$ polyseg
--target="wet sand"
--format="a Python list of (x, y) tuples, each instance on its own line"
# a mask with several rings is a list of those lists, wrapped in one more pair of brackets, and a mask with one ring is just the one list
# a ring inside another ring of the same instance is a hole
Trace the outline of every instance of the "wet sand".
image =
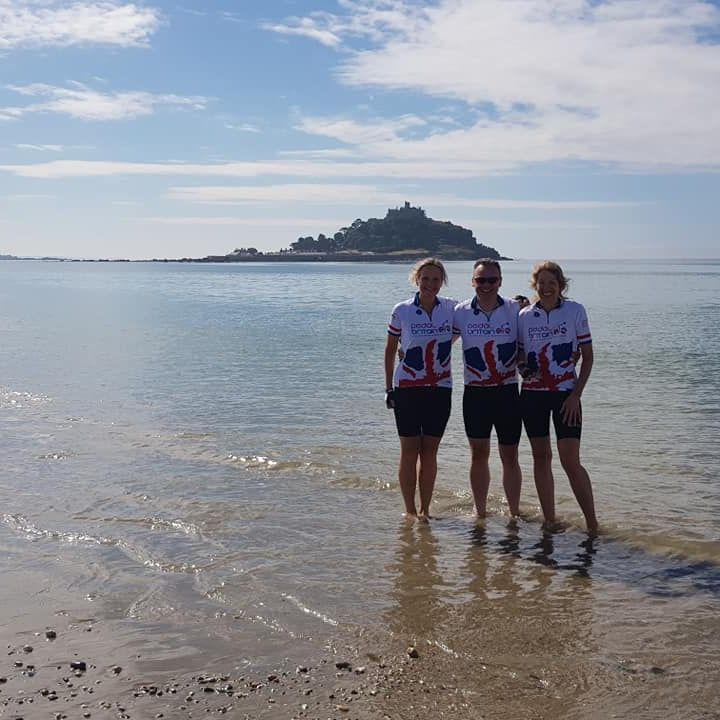
[(93, 602), (80, 603), (71, 593), (48, 593), (48, 579), (30, 571), (6, 574), (0, 597), (4, 617), (0, 632), (0, 718), (16, 720), (91, 718), (193, 718), (223, 715), (234, 718), (355, 718), (414, 717), (419, 713), (438, 718), (476, 718), (461, 690), (451, 682), (438, 682), (437, 667), (443, 651), (428, 644), (415, 649), (396, 638), (360, 638), (358, 642), (316, 648), (310, 641), (296, 640), (290, 646), (274, 647), (261, 632), (252, 637), (231, 632), (224, 638), (204, 627), (175, 626), (172, 622), (148, 623), (125, 617), (100, 617), (108, 608), (93, 607)]
[[(234, 718), (326, 720), (330, 718), (378, 719), (445, 718), (473, 719), (484, 718), (625, 718), (632, 707), (632, 718), (718, 718), (716, 711), (668, 705), (660, 700), (661, 689), (678, 680), (672, 669), (641, 661), (617, 662), (613, 668), (600, 658), (558, 657), (551, 667), (541, 645), (544, 635), (536, 623), (514, 632), (536, 634), (536, 642), (526, 643), (507, 634), (505, 650), (496, 632), (478, 626), (474, 635), (479, 646), (487, 635), (487, 647), (479, 647), (474, 661), (430, 642), (409, 646), (400, 634), (372, 637), (366, 632), (353, 643), (320, 649), (296, 643), (290, 657), (262, 657), (239, 668), (236, 657), (249, 658), (245, 648), (233, 653), (233, 639), (209, 641), (200, 630), (175, 629), (171, 624), (149, 626), (125, 619), (98, 620), (48, 608), (24, 606), (21, 625), (5, 624), (0, 632), (4, 652), (0, 661), (0, 717), (15, 720), (90, 718), (196, 718), (223, 715)], [(520, 645), (526, 649), (524, 661), (512, 655)]]
[(6, 626), (1, 633), (5, 652), (0, 663), (0, 717), (29, 720), (36, 718), (191, 718), (224, 715), (235, 718), (394, 718), (423, 716), (439, 718), (477, 718), (476, 698), (471, 698), (449, 676), (439, 683), (444, 652), (433, 646), (394, 648), (386, 646), (382, 655), (349, 647), (343, 653), (330, 652), (311, 664), (295, 664), (287, 658), (278, 661), (273, 671), (249, 667), (240, 673), (234, 665), (205, 651), (186, 658), (187, 667), (173, 670), (144, 655), (140, 644), (137, 654), (129, 655), (127, 644), (119, 645), (117, 639), (126, 635), (121, 623), (74, 618), (62, 612), (49, 619), (49, 623), (16, 633)]
[[(467, 547), (462, 568), (436, 544), (446, 531), (439, 525), (399, 529), (393, 564), (386, 569), (394, 579), (391, 604), (360, 626), (345, 622), (312, 636), (279, 632), (247, 615), (186, 613), (174, 621), (171, 597), (152, 596), (159, 614), (152, 620), (132, 616), (136, 604), (106, 595), (102, 601), (45, 573), (51, 566), (40, 559), (36, 570), (6, 571), (0, 593), (3, 620), (0, 633), (0, 719), (59, 720), (74, 718), (186, 718), (215, 717), (320, 720), (339, 718), (409, 720), (416, 718), (602, 720), (609, 718), (707, 720), (718, 718), (720, 659), (717, 652), (718, 620), (708, 621), (709, 608), (716, 606), (713, 593), (683, 593), (674, 579), (652, 586), (638, 582), (640, 568), (649, 569), (646, 558), (634, 569), (623, 545), (602, 546), (604, 570), (615, 577), (615, 583), (589, 578), (593, 548), (570, 533), (550, 539), (530, 561), (520, 539), (507, 536), (509, 553), (490, 552), (483, 531)], [(565, 557), (566, 563), (551, 564), (553, 557)]]

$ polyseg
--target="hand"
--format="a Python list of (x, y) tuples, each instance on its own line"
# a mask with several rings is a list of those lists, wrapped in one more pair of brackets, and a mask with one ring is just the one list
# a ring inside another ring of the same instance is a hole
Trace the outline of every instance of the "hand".
[(571, 427), (580, 425), (582, 418), (580, 400), (579, 396), (572, 393), (566, 398), (560, 409), (562, 419), (567, 425)]
[(537, 370), (531, 369), (524, 363), (518, 363), (517, 369), (522, 379), (529, 380), (537, 374)]
[(385, 392), (385, 404), (388, 409), (392, 409), (395, 407), (394, 390), (390, 389)]

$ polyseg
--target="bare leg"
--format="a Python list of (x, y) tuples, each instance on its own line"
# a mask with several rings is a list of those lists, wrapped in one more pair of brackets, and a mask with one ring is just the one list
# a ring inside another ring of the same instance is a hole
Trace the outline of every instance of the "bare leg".
[(579, 452), (581, 440), (573, 438), (565, 438), (557, 441), (557, 445), (561, 463), (569, 479), (575, 497), (585, 517), (588, 533), (597, 534), (598, 524), (595, 511), (592, 487), (589, 475), (580, 462)]
[(508, 503), (511, 515), (516, 516), (520, 514), (519, 504), (522, 484), (522, 472), (519, 464), (518, 455), (518, 444), (513, 445), (499, 445), (499, 452), (503, 468), (503, 486)]
[(419, 453), (420, 463), (419, 471), (420, 511), (419, 515), (422, 517), (429, 517), (430, 513), (430, 505), (434, 488), (437, 471), (437, 454), (441, 438), (425, 435), (420, 440), (420, 449)]
[(419, 437), (400, 437), (401, 452), (398, 473), (398, 477), (406, 513), (412, 516), (417, 516), (417, 511), (415, 501), (417, 478), (417, 465), (420, 452), (421, 438)]
[(554, 480), (552, 473), (552, 452), (550, 438), (546, 437), (529, 438), (533, 456), (534, 479), (536, 488), (546, 525), (551, 526), (555, 523)]
[(470, 483), (473, 495), (477, 517), (481, 519), (486, 518), (486, 507), (487, 497), (490, 481), (489, 459), (490, 445), (490, 439), (485, 439), (469, 438), (471, 452)]

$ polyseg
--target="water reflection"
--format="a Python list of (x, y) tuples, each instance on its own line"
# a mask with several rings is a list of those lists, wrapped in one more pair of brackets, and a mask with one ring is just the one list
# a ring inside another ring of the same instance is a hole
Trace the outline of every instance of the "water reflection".
[(437, 556), (438, 550), (438, 541), (430, 524), (403, 521), (398, 531), (397, 546), (391, 570), (395, 578), (392, 596), (395, 602), (389, 612), (388, 623), (390, 628), (395, 634), (406, 636), (413, 641), (434, 637), (436, 628), (447, 618), (447, 609), (441, 598), (443, 580), (438, 568)]

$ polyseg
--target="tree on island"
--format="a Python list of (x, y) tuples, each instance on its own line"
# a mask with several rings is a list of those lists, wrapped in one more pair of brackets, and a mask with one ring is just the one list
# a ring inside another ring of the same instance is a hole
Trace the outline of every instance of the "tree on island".
[(438, 254), (462, 257), (486, 257), (501, 259), (500, 255), (494, 248), (478, 243), (470, 230), (446, 221), (439, 221), (428, 217), (422, 208), (412, 206), (406, 201), (403, 207), (388, 210), (385, 218), (357, 219), (348, 227), (342, 227), (330, 238), (321, 233), (315, 240), (312, 236), (302, 237), (290, 245), (293, 253), (329, 253), (346, 252), (384, 254)]

